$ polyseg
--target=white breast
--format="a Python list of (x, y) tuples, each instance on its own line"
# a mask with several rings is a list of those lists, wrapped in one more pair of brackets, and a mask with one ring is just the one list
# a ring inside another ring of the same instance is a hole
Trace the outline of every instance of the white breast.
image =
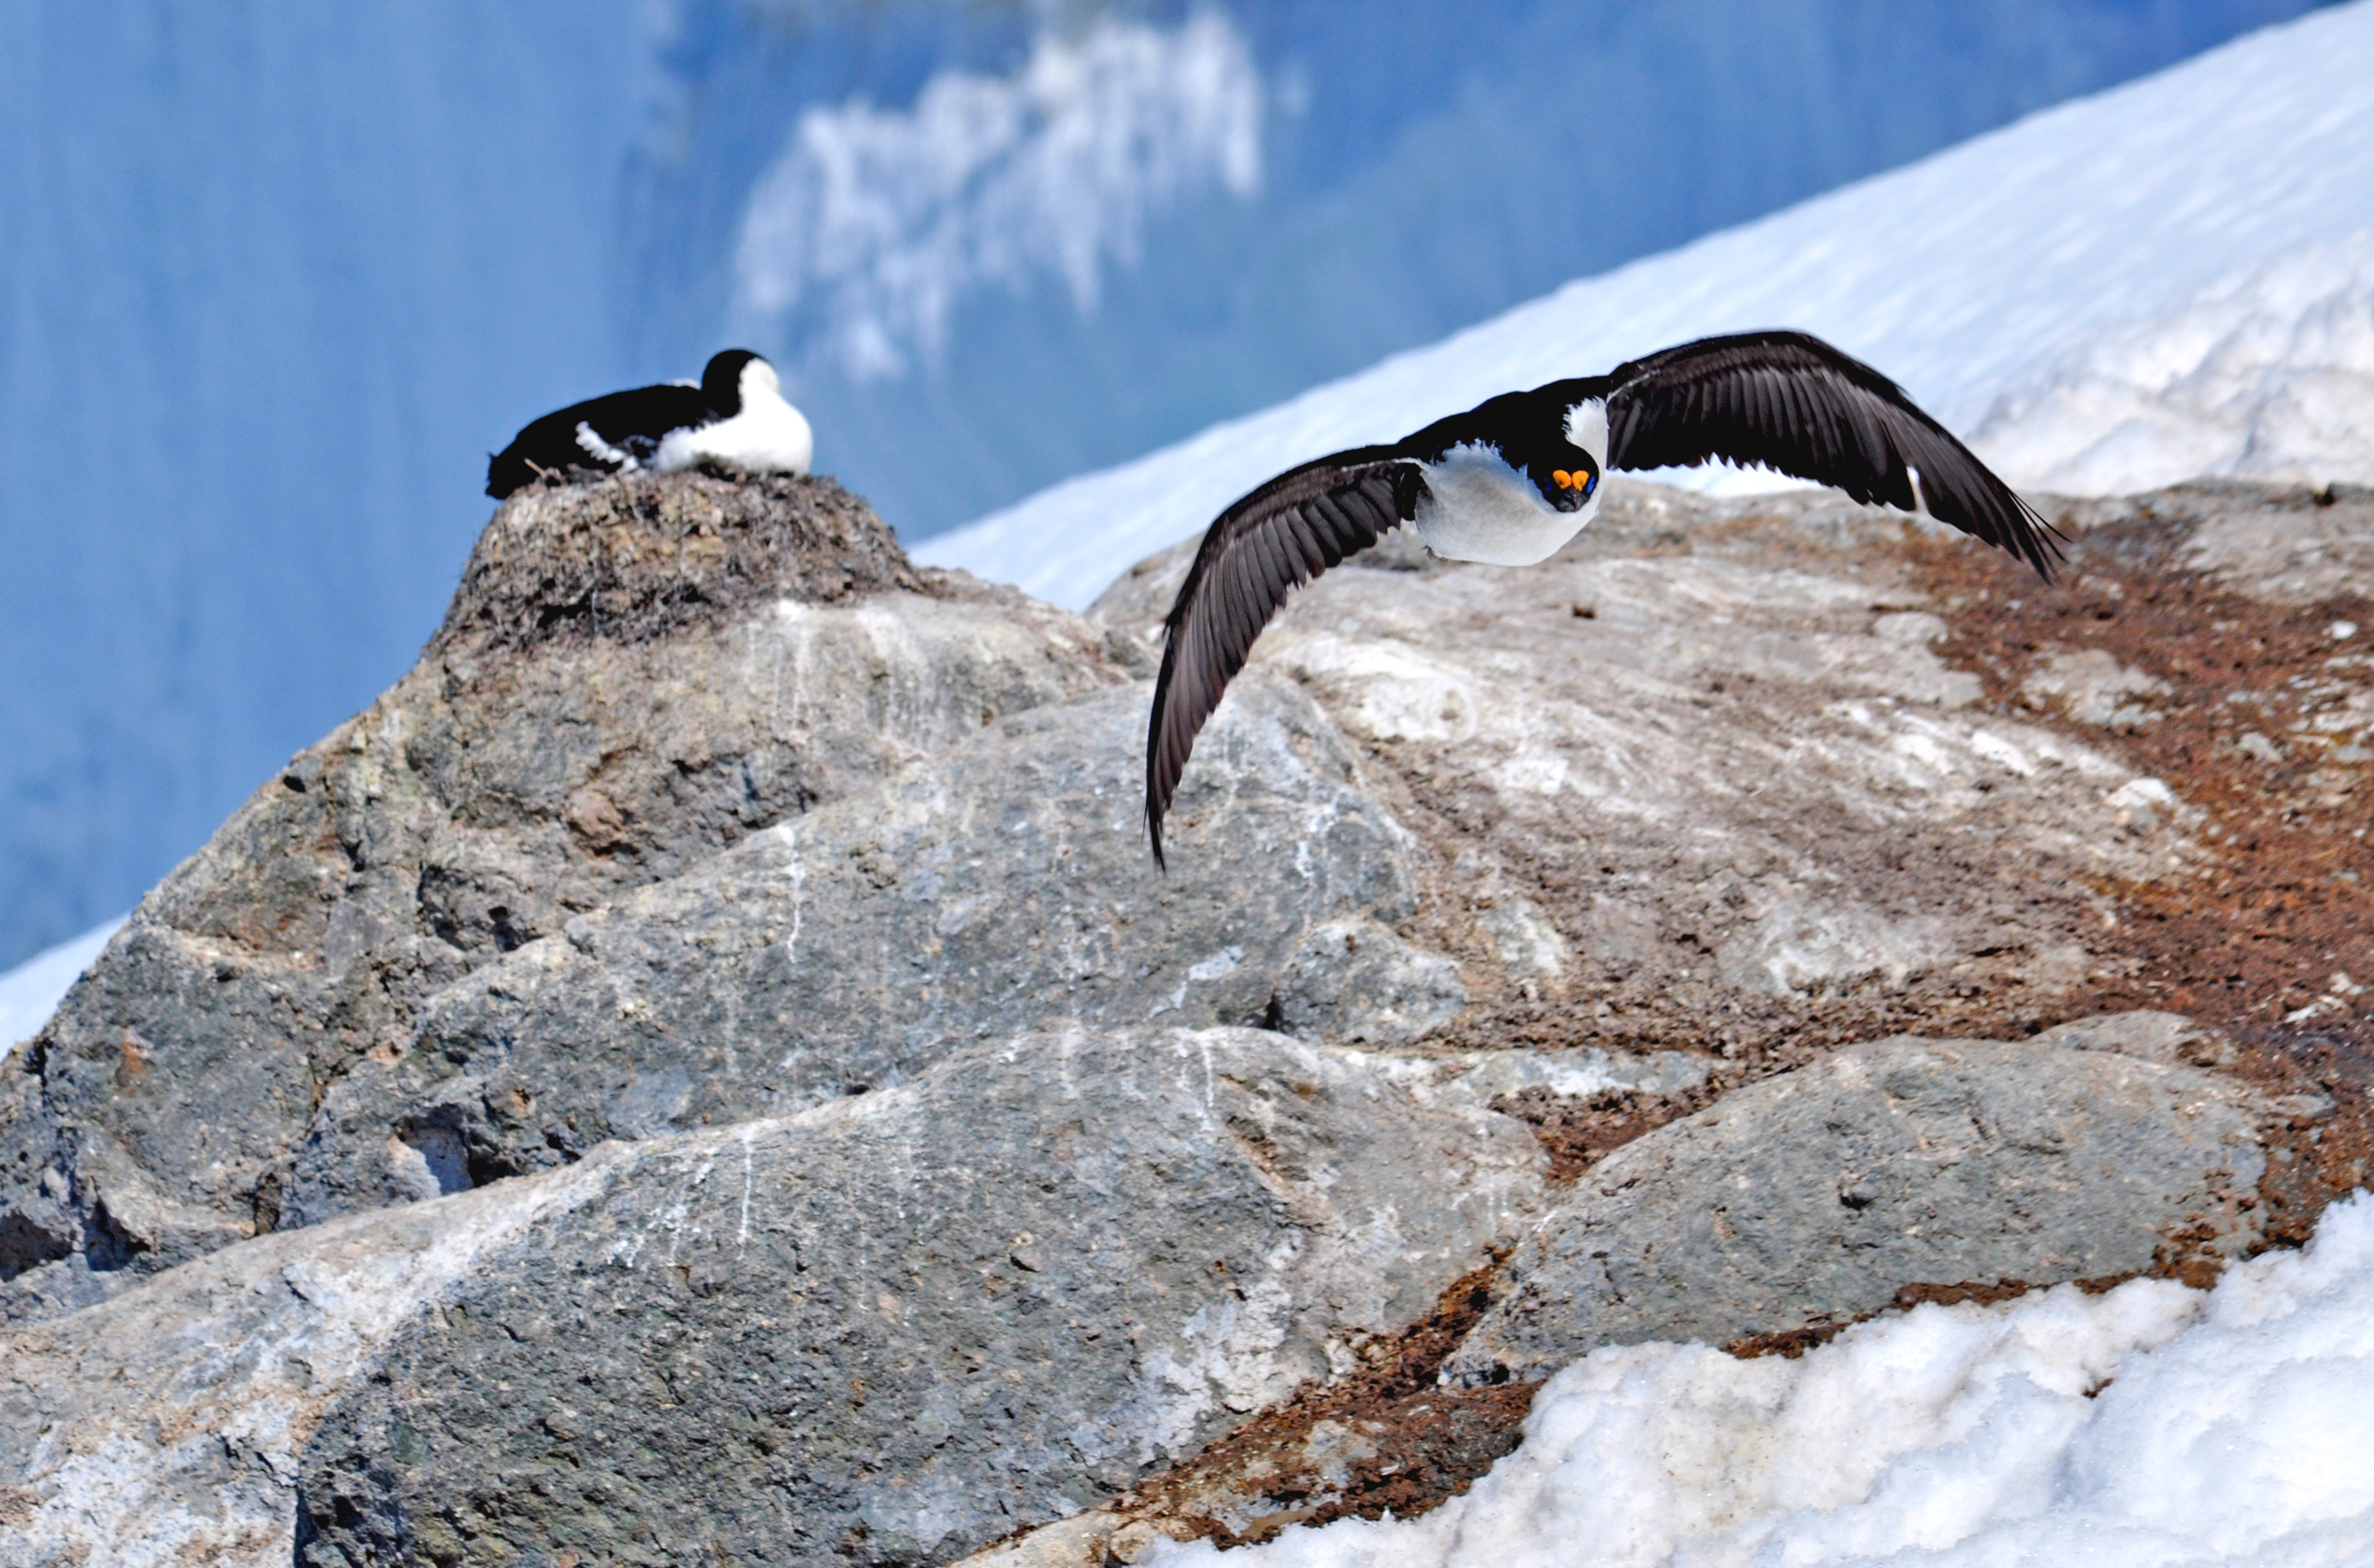
[(1439, 463), (1423, 464), (1429, 494), (1419, 500), (1414, 524), (1429, 549), (1441, 558), (1500, 565), (1530, 565), (1547, 558), (1592, 520), (1598, 507), (1597, 495), (1573, 512), (1559, 512), (1546, 503), (1532, 482), (1490, 448), (1469, 445), (1454, 449)]
[(741, 380), (741, 411), (732, 417), (700, 428), (673, 431), (664, 439), (652, 465), (664, 472), (685, 469), (704, 459), (715, 459), (749, 471), (808, 474), (813, 454), (813, 434), (806, 419), (781, 395), (776, 373), (762, 360), (753, 360), (744, 370)]

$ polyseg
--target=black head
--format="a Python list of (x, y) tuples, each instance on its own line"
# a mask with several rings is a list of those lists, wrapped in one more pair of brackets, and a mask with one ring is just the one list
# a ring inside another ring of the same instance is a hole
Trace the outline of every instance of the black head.
[(741, 376), (746, 367), (761, 357), (745, 349), (730, 349), (717, 354), (707, 363), (701, 380), (703, 398), (709, 408), (722, 417), (731, 417), (741, 411)]
[(1602, 477), (1602, 460), (1586, 442), (1605, 451), (1604, 388), (1596, 381), (1563, 381), (1492, 401), (1509, 405), (1499, 420), (1506, 433), (1498, 444), (1504, 460), (1526, 474), (1548, 505), (1562, 514), (1581, 509), (1594, 496)]
[(1554, 459), (1546, 474), (1543, 472), (1540, 464), (1527, 464), (1526, 471), (1548, 504), (1561, 514), (1576, 511), (1586, 506), (1595, 493), (1601, 477), (1600, 468), (1588, 452), (1570, 447), (1564, 459), (1574, 466), (1559, 467)]
[(1465, 412), (1439, 420), (1406, 438), (1395, 449), (1400, 454), (1433, 463), (1461, 447), (1482, 446), (1494, 450), (1511, 467), (1528, 475), (1547, 505), (1558, 512), (1579, 511), (1592, 501), (1600, 483), (1606, 443), (1604, 400), (1610, 385), (1605, 377), (1557, 382), (1536, 389), (1497, 395)]

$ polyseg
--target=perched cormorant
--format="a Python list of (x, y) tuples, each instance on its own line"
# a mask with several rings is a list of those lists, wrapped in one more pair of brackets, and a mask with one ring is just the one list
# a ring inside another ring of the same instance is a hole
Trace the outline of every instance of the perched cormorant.
[(547, 414), (526, 426), (504, 451), (490, 459), (486, 493), (502, 498), (536, 479), (581, 471), (609, 474), (642, 469), (673, 472), (711, 457), (752, 471), (807, 474), (813, 451), (811, 428), (800, 412), (782, 398), (776, 371), (764, 358), (745, 349), (721, 351), (709, 361), (699, 383), (666, 383), (615, 392)]

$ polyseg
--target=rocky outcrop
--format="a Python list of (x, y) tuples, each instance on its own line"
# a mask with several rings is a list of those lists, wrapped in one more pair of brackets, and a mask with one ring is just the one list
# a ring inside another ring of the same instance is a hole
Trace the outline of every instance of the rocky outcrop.
[(1357, 1355), (1359, 1345), (1416, 1316), (1524, 1219), (1540, 1197), (1542, 1153), (1517, 1124), (1478, 1109), (1428, 1106), (1366, 1059), (1250, 1031), (1037, 1036), (961, 1053), (911, 1089), (839, 1102), (780, 1130), (765, 1122), (656, 1148), (615, 1172), (570, 1224), (537, 1226), (500, 1271), (486, 1271), (393, 1343), (381, 1370), (315, 1437), (301, 1482), (313, 1540), (305, 1560), (331, 1563), (411, 1552), (488, 1558), (571, 1550), (590, 1561), (708, 1549), (733, 1557), (911, 1562), (942, 1559), (1094, 1501)]
[(1632, 486), (1556, 561), (1521, 572), (1441, 565), (1396, 537), (1296, 599), (1219, 710), (1181, 788), (1168, 875), (1145, 857), (1137, 776), (1154, 628), (1183, 559), (1157, 556), (1083, 618), (907, 562), (872, 514), (829, 483), (686, 475), (527, 492), (499, 512), (423, 661), (368, 711), (298, 758), (152, 896), (0, 1087), (0, 1562), (671, 1561), (697, 1552), (812, 1564), (1132, 1561), (1161, 1538), (1252, 1539), (1292, 1521), (1428, 1507), (1511, 1444), (1532, 1379), (1599, 1342), (1689, 1335), (1782, 1351), (1896, 1302), (2151, 1271), (2202, 1278), (2225, 1258), (2292, 1239), (2372, 1155), (2362, 785), (2374, 748), (2373, 608), (2341, 587), (2374, 533), (2356, 499), (2224, 486), (2064, 509), (2077, 568), (2051, 591), (1899, 521), (1814, 496), (1717, 503)]
[[(1305, 695), (1275, 680), (1252, 682), (1217, 734), (1202, 842), (1216, 849), (1165, 879), (1144, 875), (1134, 772), (1145, 694), (1136, 686), (1007, 719), (944, 757), (909, 767), (876, 790), (754, 835), (687, 875), (659, 883), (481, 967), (425, 1003), (417, 1042), (390, 1060), (359, 1062), (325, 1097), (295, 1164), (288, 1212), (304, 1222), (403, 1196), (406, 1181), (429, 1194), (563, 1163), (600, 1141), (787, 1112), (821, 1099), (900, 1082), (954, 1047), (1052, 1017), (1097, 1024), (1245, 1023), (1287, 1014), (1311, 1038), (1390, 1039), (1446, 1021), (1463, 1002), (1455, 966), (1415, 954), (1381, 922), (1405, 919), (1415, 907), (1418, 846), (1355, 787), (1351, 755)], [(1346, 994), (1335, 967), (1294, 961), (1331, 921), (1350, 922), (1369, 965), (1400, 965)], [(1275, 874), (1245, 875), (1265, 850)]]
[[(566, 1170), (234, 1247), (123, 1298), (17, 1336), (0, 1391), (0, 1454), (27, 1527), (110, 1561), (306, 1561), (579, 1555), (584, 1561), (664, 1560), (706, 1540), (733, 1557), (936, 1561), (1098, 1500), (1419, 1316), (1539, 1209), (1545, 1159), (1521, 1125), (1376, 1058), (1254, 1031), (1070, 1030), (970, 1047), (903, 1087), (836, 1100), (803, 1114), (604, 1148)], [(304, 1520), (292, 1539), (285, 1486), (301, 1489)]]
[(677, 875), (751, 834), (859, 790), (1015, 713), (1125, 680), (1096, 630), (1061, 613), (957, 577), (914, 572), (872, 512), (828, 481), (690, 478), (529, 492), (498, 514), (473, 557), (452, 611), (417, 666), (370, 708), (297, 757), (151, 895), (8, 1077), (0, 1119), (0, 1270), (13, 1277), (12, 1311), (41, 1315), (278, 1224), (319, 1107), (359, 1065), (408, 1054), (429, 1000), (473, 971), (641, 887)]
[[(1987, 708), (1981, 678), (1940, 656), (1949, 628), (1917, 579), (1896, 523), (1820, 497), (1777, 497), (1757, 505), (1758, 526), (1725, 528), (1717, 509), (1664, 492), (1617, 491), (1604, 517), (1550, 563), (1519, 571), (1468, 568), (1389, 552), (1376, 569), (1332, 574), (1290, 605), (1263, 638), (1254, 663), (1292, 673), (1355, 739), (1391, 762), (1379, 785), (1451, 872), (1416, 925), (1427, 942), (1463, 961), (1475, 1005), (1461, 1029), (1466, 1040), (1617, 1041), (1645, 1050), (1682, 1037), (1743, 1055), (1810, 1036), (1828, 1041), (2057, 1014), (2100, 971), (2101, 883), (2152, 883), (2187, 877), (2198, 861), (2177, 802), (2090, 737)], [(1125, 579), (1091, 612), (1147, 643), (1184, 556)], [(2149, 799), (2121, 820), (2131, 785)]]
[(1628, 1142), (1590, 1171), (1569, 1204), (1539, 1224), (1501, 1273), (1498, 1300), (1443, 1367), (1446, 1380), (1465, 1385), (1540, 1380), (1598, 1345), (1691, 1339), (1717, 1344), (1836, 1326), (1892, 1305), (1906, 1286), (2004, 1286), (2131, 1277), (2185, 1256), (2239, 1256), (2262, 1240), (2257, 1213), (2270, 1110), (2242, 1086), (2201, 1071), (2043, 1043), (1890, 1040), (1838, 1051), (1810, 1066), (1734, 1092), (1715, 1106)]

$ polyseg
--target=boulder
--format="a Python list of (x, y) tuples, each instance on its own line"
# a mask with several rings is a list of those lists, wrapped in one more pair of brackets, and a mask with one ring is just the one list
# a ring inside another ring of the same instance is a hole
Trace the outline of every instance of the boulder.
[(296, 1166), (287, 1213), (300, 1222), (547, 1167), (610, 1137), (637, 1138), (770, 1114), (905, 1081), (955, 1047), (1052, 1018), (1096, 1024), (1266, 1023), (1311, 1038), (1404, 1040), (1455, 1014), (1464, 1000), (1455, 965), (1415, 952), (1388, 928), (1415, 908), (1419, 847), (1362, 792), (1350, 752), (1306, 696), (1275, 677), (1252, 679), (1207, 741), (1209, 764), (1183, 802), (1173, 872), (1153, 874), (1141, 825), (1139, 750), (1147, 691), (1140, 685), (1005, 719), (946, 756), (912, 766), (876, 789), (754, 835), (686, 875), (653, 885), (486, 965), (426, 1001), (417, 1045), (354, 1066), (326, 1094)]
[(1528, 1216), (1539, 1194), (1543, 1156), (1513, 1121), (1394, 1090), (1372, 1060), (1254, 1031), (1048, 1034), (960, 1052), (910, 1088), (838, 1101), (795, 1119), (647, 1146), (563, 1223), (536, 1225), (499, 1268), (475, 1273), (437, 1315), (414, 1322), (315, 1435), (303, 1468), (307, 1562), (340, 1563), (403, 1551), (479, 1562), (570, 1551), (584, 1561), (668, 1561), (695, 1550), (794, 1563), (942, 1562), (1026, 1525), (1074, 1513), (1356, 1356), (1361, 1341), (1410, 1321)]
[(1296, 1388), (1357, 1363), (1361, 1347), (1417, 1317), (1539, 1211), (1545, 1159), (1521, 1125), (1378, 1058), (1250, 1030), (1073, 1029), (970, 1046), (899, 1087), (840, 1098), (793, 1116), (596, 1149), (567, 1169), (238, 1244), (59, 1321), (16, 1329), (0, 1346), (0, 1506), (11, 1525), (0, 1562), (264, 1562), (410, 1560), (670, 1561), (707, 1541), (734, 1560), (935, 1562), (1091, 1504)]
[(297, 757), (149, 896), (39, 1038), (0, 1071), (0, 1317), (44, 1315), (281, 1222), (298, 1150), (324, 1096), (360, 1064), (409, 1050), (426, 1000), (480, 965), (763, 830), (958, 744), (1005, 715), (1114, 685), (1144, 662), (1076, 617), (955, 574), (916, 572), (871, 510), (829, 481), (776, 478), (740, 483), (685, 474), (523, 493), (499, 510), (478, 544), (446, 622), (414, 669), (364, 712)]
[[(2090, 739), (1987, 708), (1980, 676), (1944, 657), (1950, 625), (1919, 578), (1906, 524), (1818, 492), (1722, 503), (1630, 482), (1611, 482), (1603, 516), (1546, 564), (1512, 569), (1432, 561), (1405, 532), (1299, 593), (1255, 646), (1250, 668), (1290, 675), (1379, 763), (1372, 788), (1434, 853), (1429, 897), (1403, 934), (1459, 962), (1470, 1003), (1453, 1034), (1462, 1044), (1616, 1045), (1650, 1052), (1684, 1039), (1733, 1055), (1922, 1031), (1969, 1032), (2067, 1013), (2107, 974), (2103, 885), (2182, 884), (2204, 861), (2176, 794)], [(1183, 546), (1124, 576), (1090, 614), (1148, 651), (1189, 555)]]
[(2374, 489), (2362, 485), (2269, 485), (2240, 481), (2200, 480), (2151, 495), (2092, 503), (2086, 520), (2097, 526), (2142, 518), (2181, 532), (2183, 565), (2253, 599), (2284, 606), (2362, 596), (2374, 578)]
[(297, 1469), (304, 1444), (334, 1400), (370, 1372), (396, 1331), (545, 1214), (567, 1212), (593, 1192), (616, 1148), (551, 1176), (239, 1243), (133, 1284), (103, 1302), (48, 1321), (0, 1328), (0, 1568), (107, 1563), (113, 1568), (282, 1568), (292, 1560)]
[[(1734, 1091), (1706, 1110), (1643, 1136), (1604, 1158), (1522, 1245), (1502, 1272), (1492, 1308), (1444, 1365), (1444, 1380), (1466, 1386), (1541, 1378), (1600, 1345), (1658, 1340), (1724, 1342), (1834, 1328), (1897, 1303), (1909, 1286), (1974, 1286), (1993, 1290), (2115, 1278), (2249, 1252), (2259, 1241), (2258, 1192), (2271, 1108), (2231, 1079), (2110, 1050), (2043, 1044), (1899, 1038), (1843, 1049), (1795, 1071)], [(2138, 1040), (2162, 1033), (2147, 1014)]]

